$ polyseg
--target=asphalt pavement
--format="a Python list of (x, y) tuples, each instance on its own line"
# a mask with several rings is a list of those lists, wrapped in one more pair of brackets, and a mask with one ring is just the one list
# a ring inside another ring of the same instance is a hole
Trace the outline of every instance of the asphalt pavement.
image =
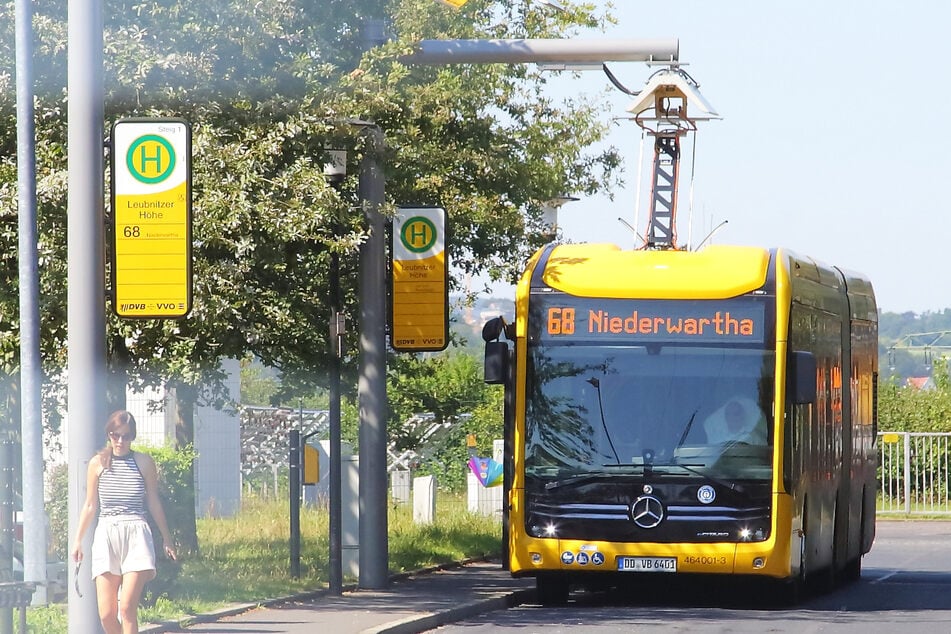
[(140, 631), (154, 634), (168, 632), (203, 633), (275, 633), (300, 634), (318, 631), (336, 634), (414, 634), (494, 610), (532, 601), (534, 597), (534, 579), (513, 579), (498, 561), (471, 561), (391, 577), (386, 589), (370, 590), (347, 586), (341, 595), (335, 596), (324, 590), (249, 604), (234, 605), (217, 612), (192, 616), (179, 621), (156, 624), (140, 624)]

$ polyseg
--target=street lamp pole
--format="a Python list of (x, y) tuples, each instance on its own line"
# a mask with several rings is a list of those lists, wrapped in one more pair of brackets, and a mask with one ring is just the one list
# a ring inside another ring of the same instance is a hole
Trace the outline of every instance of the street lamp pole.
[[(340, 387), (341, 361), (343, 354), (343, 335), (345, 331), (345, 315), (340, 312), (341, 304), (339, 255), (336, 250), (331, 250), (329, 273), (330, 309), (329, 346), (330, 357), (329, 370), (329, 489), (329, 590), (332, 595), (342, 594), (342, 512), (341, 423), (341, 400)], [(324, 167), (325, 177), (333, 187), (338, 188), (346, 176), (347, 152), (342, 150), (327, 150), (330, 160)], [(338, 224), (334, 221), (333, 230), (336, 238)]]
[(679, 41), (675, 38), (655, 38), (651, 39), (591, 39), (587, 40), (543, 39), (448, 40), (424, 40), (419, 42), (414, 52), (402, 58), (403, 63), (426, 65), (442, 65), (460, 63), (553, 63), (567, 65), (579, 65), (602, 64), (608, 61), (647, 61), (669, 63), (677, 62), (679, 58)]
[(360, 427), (359, 432), (359, 528), (360, 548), (359, 587), (369, 589), (383, 589), (388, 584), (388, 567), (386, 433), (387, 396), (386, 391), (386, 309), (385, 218), (382, 213), (385, 183), (382, 162), (384, 139), (382, 131), (375, 125), (362, 125), (362, 133), (366, 143), (359, 176), (359, 191), (368, 227), (368, 236), (361, 248), (360, 267), (360, 370), (358, 389)]

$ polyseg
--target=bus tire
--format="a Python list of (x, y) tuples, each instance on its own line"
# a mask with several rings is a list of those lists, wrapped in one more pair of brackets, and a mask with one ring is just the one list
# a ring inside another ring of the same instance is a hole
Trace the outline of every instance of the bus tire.
[(859, 554), (853, 559), (847, 562), (842, 574), (844, 582), (851, 583), (860, 580), (862, 567), (862, 550), (865, 540), (865, 521), (866, 517), (865, 496), (865, 492), (863, 489), (863, 495), (862, 512), (860, 518), (859, 538), (860, 550)]
[(862, 556), (860, 555), (848, 562), (843, 572), (843, 580), (848, 583), (859, 581), (861, 577), (862, 563)]
[(784, 604), (788, 606), (794, 606), (800, 603), (805, 596), (808, 586), (807, 545), (807, 509), (806, 504), (804, 501), (802, 516), (799, 555), (800, 560), (797, 574), (783, 582), (781, 586), (781, 599)]
[(563, 575), (555, 574), (539, 574), (536, 578), (536, 598), (541, 605), (551, 606), (552, 605), (563, 605), (567, 602), (569, 594), (569, 585), (567, 580)]
[(808, 585), (808, 577), (806, 563), (806, 544), (805, 531), (800, 541), (800, 564), (798, 573), (784, 584), (783, 593), (784, 603), (789, 606), (794, 606), (799, 604), (805, 596)]

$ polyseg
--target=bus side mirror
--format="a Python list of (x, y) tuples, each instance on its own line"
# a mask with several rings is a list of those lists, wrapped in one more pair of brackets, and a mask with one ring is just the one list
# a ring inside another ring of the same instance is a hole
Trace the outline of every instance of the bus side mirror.
[(505, 320), (501, 317), (496, 317), (489, 320), (484, 324), (482, 332), (482, 337), (485, 342), (490, 342), (498, 340), (501, 335), (505, 332)]
[(484, 380), (486, 384), (502, 384), (506, 383), (508, 365), (509, 351), (508, 343), (497, 341), (490, 341), (485, 344), (484, 373)]
[(815, 356), (811, 352), (803, 351), (793, 351), (792, 356), (792, 370), (791, 375), (793, 379), (792, 389), (793, 403), (798, 404), (807, 404), (815, 402), (817, 395), (817, 364)]

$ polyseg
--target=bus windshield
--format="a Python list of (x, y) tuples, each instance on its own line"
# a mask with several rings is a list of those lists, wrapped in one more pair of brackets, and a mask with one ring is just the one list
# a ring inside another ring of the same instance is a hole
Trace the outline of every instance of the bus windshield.
[(725, 480), (769, 480), (771, 476), (774, 352), (759, 347), (693, 344), (654, 345), (548, 345), (536, 342), (529, 346), (525, 420), (525, 472), (531, 484), (555, 486), (578, 479), (642, 473)]

